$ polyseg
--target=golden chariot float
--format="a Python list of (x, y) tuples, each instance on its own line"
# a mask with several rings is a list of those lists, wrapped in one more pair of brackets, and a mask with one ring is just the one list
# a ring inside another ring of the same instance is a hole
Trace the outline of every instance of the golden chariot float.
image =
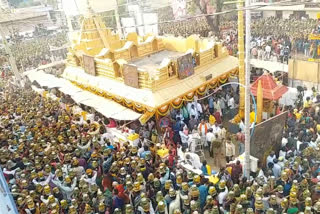
[(209, 88), (214, 88), (226, 82), (231, 75), (238, 75), (238, 59), (228, 55), (227, 50), (219, 43), (209, 39), (201, 39), (195, 35), (187, 38), (167, 36), (157, 36), (151, 35), (139, 36), (135, 33), (130, 33), (123, 39), (106, 27), (99, 16), (89, 13), (83, 18), (80, 32), (69, 50), (67, 57), (67, 65), (62, 77), (79, 87), (107, 99), (111, 100), (142, 114), (139, 121), (143, 124), (154, 115), (158, 117), (166, 115), (171, 108), (180, 108), (185, 101), (192, 101), (195, 95), (204, 95)]

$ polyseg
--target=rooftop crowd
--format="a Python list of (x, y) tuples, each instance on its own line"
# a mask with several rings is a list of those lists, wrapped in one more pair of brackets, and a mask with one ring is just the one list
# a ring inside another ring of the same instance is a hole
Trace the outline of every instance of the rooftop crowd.
[[(263, 18), (253, 19), (251, 31), (252, 39), (252, 49), (251, 53), (254, 58), (265, 60), (277, 61), (286, 63), (290, 57), (296, 56), (305, 58), (314, 56), (317, 50), (308, 39), (308, 35), (316, 30), (317, 30), (317, 20), (306, 18), (298, 19), (291, 17), (288, 19), (270, 17), (268, 18)], [(230, 55), (237, 55), (238, 50), (237, 43), (237, 33), (238, 29), (237, 25), (237, 21), (223, 20), (220, 26), (220, 34), (216, 34), (211, 31), (210, 27), (207, 23), (205, 17), (198, 17), (184, 20), (158, 24), (160, 34), (172, 34), (176, 36), (181, 36), (186, 37), (196, 33), (202, 37), (210, 37), (216, 35), (215, 39), (222, 41), (229, 51)]]
[[(47, 35), (43, 35), (29, 38), (25, 37), (21, 37), (18, 39), (11, 38), (8, 43), (12, 53), (16, 61), (18, 69), (22, 71), (30, 70), (49, 63), (56, 61), (62, 60), (66, 58), (66, 49), (59, 52), (54, 52), (50, 51), (50, 47), (61, 47), (67, 43), (67, 38), (65, 33), (59, 32), (61, 33), (52, 33)], [(0, 62), (0, 69), (3, 75), (10, 73), (10, 65), (8, 57), (4, 48), (0, 48), (0, 55), (2, 56)]]
[[(287, 64), (289, 58), (296, 57), (303, 57), (301, 58), (313, 57), (316, 53), (316, 49), (308, 39), (309, 34), (317, 32), (317, 20), (313, 19), (305, 19), (307, 18), (297, 19), (292, 17), (289, 19), (271, 17), (267, 18), (261, 18), (252, 20), (251, 37), (252, 35), (251, 44), (251, 54), (253, 58), (264, 60), (279, 61)], [(221, 25), (222, 38), (230, 53), (234, 55), (237, 53), (237, 21), (232, 22), (226, 22)]]
[(210, 31), (210, 27), (207, 23), (205, 17), (196, 17), (198, 18), (193, 18), (185, 20), (166, 23), (163, 23), (159, 25), (159, 33), (162, 34), (171, 34), (175, 36), (178, 36), (187, 37), (193, 34), (197, 34), (201, 36), (202, 37), (206, 37), (208, 36)]

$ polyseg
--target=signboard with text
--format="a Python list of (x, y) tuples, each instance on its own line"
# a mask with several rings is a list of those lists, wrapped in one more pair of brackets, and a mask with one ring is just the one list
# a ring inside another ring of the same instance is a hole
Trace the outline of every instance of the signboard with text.
[(177, 59), (178, 69), (178, 78), (180, 79), (184, 79), (194, 74), (194, 69), (192, 57), (191, 53), (184, 55), (180, 57)]
[(94, 57), (86, 55), (83, 55), (83, 61), (84, 71), (89, 74), (94, 76), (96, 75), (95, 64)]
[(138, 70), (136, 66), (132, 65), (124, 64), (123, 67), (123, 75), (124, 83), (129, 86), (136, 88), (139, 88), (139, 79)]

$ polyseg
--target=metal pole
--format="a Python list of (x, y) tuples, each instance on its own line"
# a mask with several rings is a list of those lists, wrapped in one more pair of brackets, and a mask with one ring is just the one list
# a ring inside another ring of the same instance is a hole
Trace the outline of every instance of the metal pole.
[(0, 34), (2, 38), (3, 43), (5, 48), (6, 53), (9, 55), (9, 60), (11, 67), (12, 70), (15, 76), (15, 81), (18, 81), (20, 84), (21, 77), (17, 67), (15, 58), (13, 56), (10, 48), (7, 43), (6, 38), (2, 25), (0, 23)]
[(121, 39), (123, 34), (122, 31), (121, 22), (119, 14), (119, 7), (118, 0), (116, 0), (115, 15), (117, 27), (118, 33), (120, 37)]
[[(245, 167), (244, 175), (248, 178), (250, 178), (250, 170), (251, 172), (250, 165), (250, 44), (251, 34), (250, 30), (251, 20), (251, 13), (249, 9), (247, 9), (246, 12), (246, 22), (245, 51), (246, 55), (245, 66), (245, 86), (246, 84), (245, 91), (245, 163), (244, 167)], [(250, 0), (246, 0), (245, 3), (246, 8), (249, 8), (250, 4)]]

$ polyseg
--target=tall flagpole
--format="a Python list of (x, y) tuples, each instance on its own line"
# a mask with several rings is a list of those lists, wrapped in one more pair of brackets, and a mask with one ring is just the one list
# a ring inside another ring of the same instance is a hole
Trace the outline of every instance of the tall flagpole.
[[(250, 46), (251, 34), (250, 30), (251, 20), (251, 10), (247, 9), (245, 14), (246, 20), (245, 25), (246, 29), (245, 40), (245, 57), (246, 55), (245, 62), (245, 114), (245, 162), (245, 166), (244, 164), (245, 169), (244, 173), (247, 178), (250, 178), (250, 125), (250, 74)], [(245, 3), (246, 8), (249, 8), (250, 4), (250, 0), (246, 0)]]

